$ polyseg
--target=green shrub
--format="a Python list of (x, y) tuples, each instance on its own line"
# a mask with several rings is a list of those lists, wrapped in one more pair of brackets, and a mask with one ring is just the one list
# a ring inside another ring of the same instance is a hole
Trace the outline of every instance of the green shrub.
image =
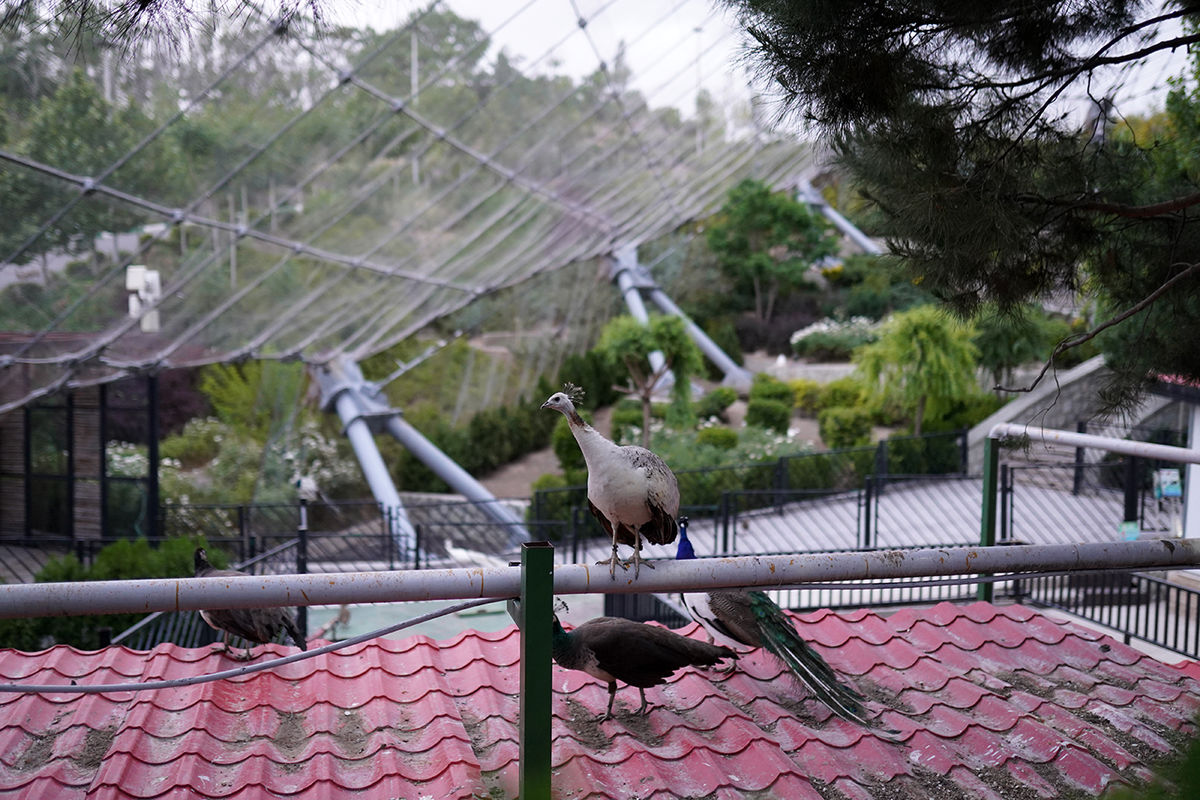
[(611, 432), (613, 440), (618, 442), (626, 440), (632, 428), (640, 429), (643, 425), (643, 415), (641, 404), (627, 405), (621, 403), (613, 410), (611, 418)]
[[(576, 505), (585, 503), (586, 492), (582, 490), (576, 491), (565, 491), (569, 487), (578, 486), (561, 475), (546, 472), (531, 483), (532, 501), (527, 513), (527, 521), (556, 522), (569, 523), (572, 508)], [(557, 538), (557, 532), (551, 528), (543, 531), (538, 531), (539, 535)]]
[(697, 439), (698, 444), (711, 446), (726, 450), (736, 448), (738, 441), (738, 434), (731, 429), (723, 427), (712, 427), (698, 430)]
[(177, 459), (183, 468), (192, 469), (205, 465), (217, 456), (222, 441), (228, 430), (217, 418), (209, 417), (192, 419), (186, 423), (182, 431), (178, 434), (166, 437), (160, 444), (160, 457)]
[(790, 409), (795, 404), (795, 397), (794, 392), (790, 385), (765, 373), (759, 373), (754, 376), (749, 393), (749, 400), (771, 400), (784, 404)]
[[(207, 546), (204, 537), (182, 537), (165, 540), (156, 548), (144, 540), (121, 540), (102, 548), (91, 566), (84, 566), (72, 555), (51, 559), (34, 578), (38, 583), (151, 578), (188, 577), (193, 574), (193, 553), (196, 546)], [(101, 629), (108, 628), (112, 634), (118, 633), (141, 619), (144, 614), (110, 614), (66, 617), (51, 616), (19, 620), (0, 620), (0, 647), (10, 647), (22, 650), (37, 650), (53, 644), (64, 643), (82, 649), (98, 649), (101, 643)]]
[(860, 402), (863, 392), (863, 388), (861, 382), (853, 376), (847, 376), (830, 382), (824, 385), (820, 392), (819, 409), (834, 407), (854, 406)]
[[(744, 363), (736, 327), (730, 317), (722, 317), (707, 320), (700, 326), (714, 343), (736, 363), (740, 366)], [(714, 381), (723, 379), (724, 373), (711, 361), (706, 358), (704, 362), (707, 377)]]
[(628, 375), (623, 365), (614, 363), (595, 350), (590, 350), (584, 353), (567, 356), (559, 370), (557, 384), (560, 388), (564, 382), (569, 382), (581, 388), (585, 393), (585, 398), (589, 407), (598, 408), (613, 404), (620, 395), (613, 387), (627, 383)]
[(981, 422), (1005, 404), (1005, 400), (993, 394), (981, 392), (956, 401), (942, 417), (928, 421), (926, 427), (927, 431), (947, 431), (973, 427)]
[(724, 419), (726, 410), (737, 400), (737, 392), (733, 388), (725, 386), (718, 386), (703, 396), (696, 406), (696, 412), (700, 419), (708, 419), (714, 417)]
[(887, 443), (887, 471), (898, 475), (943, 474), (958, 472), (961, 467), (961, 440), (955, 436), (924, 436), (920, 438), (902, 437), (888, 438)]
[(818, 421), (820, 436), (827, 447), (831, 449), (847, 448), (865, 445), (870, 443), (872, 419), (870, 412), (860, 407), (842, 406), (831, 406), (823, 409), (818, 415)]
[(796, 409), (805, 416), (814, 417), (819, 409), (822, 393), (822, 386), (817, 381), (802, 378), (789, 380), (788, 384), (792, 389), (795, 399), (794, 404)]
[(748, 403), (745, 421), (747, 425), (760, 427), (786, 434), (791, 418), (792, 404), (770, 399), (751, 399)]
[(846, 321), (826, 318), (793, 333), (790, 340), (793, 351), (797, 356), (820, 361), (848, 361), (855, 349), (876, 340), (878, 336), (874, 322), (866, 316), (858, 316)]

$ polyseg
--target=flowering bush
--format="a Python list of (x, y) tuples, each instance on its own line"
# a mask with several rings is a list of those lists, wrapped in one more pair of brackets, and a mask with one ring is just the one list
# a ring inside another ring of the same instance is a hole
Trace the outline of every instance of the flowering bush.
[(866, 317), (858, 316), (844, 321), (828, 318), (823, 319), (793, 333), (790, 339), (793, 350), (797, 356), (826, 361), (849, 360), (854, 349), (877, 340), (878, 336), (876, 323)]

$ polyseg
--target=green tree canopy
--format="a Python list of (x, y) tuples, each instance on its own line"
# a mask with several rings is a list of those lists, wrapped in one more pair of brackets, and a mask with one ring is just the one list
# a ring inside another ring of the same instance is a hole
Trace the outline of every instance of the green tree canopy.
[[(1197, 2), (1131, 2), (1127, 1), (950, 3), (927, 0), (905, 3), (730, 0), (754, 38), (757, 65), (782, 87), (786, 112), (812, 119), (834, 138), (841, 163), (880, 211), (882, 233), (916, 278), (948, 306), (967, 316), (989, 301), (1004, 314), (1050, 293), (1086, 293), (1100, 304), (1104, 321), (1060, 344), (1058, 350), (1086, 341), (1114, 322), (1125, 331), (1112, 339), (1110, 364), (1119, 372), (1110, 400), (1123, 405), (1158, 371), (1200, 379), (1200, 350), (1191, 345), (1200, 333), (1200, 239), (1194, 219), (1200, 200), (1193, 173), (1178, 169), (1173, 144), (1115, 135), (1124, 118), (1100, 94), (1116, 71), (1154, 54), (1200, 42), (1200, 31), (1185, 23), (1182, 33), (1168, 25), (1199, 10)], [(1096, 97), (1095, 119), (1082, 128), (1056, 102), (1075, 91)], [(1194, 114), (1194, 97), (1176, 97), (1176, 110)]]
[(854, 360), (864, 377), (868, 390), (885, 401), (894, 401), (913, 411), (913, 433), (920, 436), (926, 416), (935, 418), (945, 413), (957, 401), (977, 392), (975, 373), (977, 351), (971, 340), (973, 329), (958, 322), (934, 305), (923, 305), (895, 314), (884, 323), (878, 340), (855, 351)]
[(810, 212), (805, 205), (785, 193), (773, 192), (761, 181), (745, 180), (732, 189), (724, 206), (708, 228), (706, 234), (708, 245), (717, 257), (720, 267), (742, 291), (752, 295), (755, 314), (762, 323), (770, 322), (778, 297), (800, 285), (805, 272), (812, 263), (835, 252), (836, 240), (825, 225)]
[[(602, 331), (597, 347), (611, 362), (623, 364), (629, 373), (630, 380), (629, 393), (640, 398), (643, 410), (642, 440), (645, 447), (649, 447), (652, 397), (657, 386), (668, 371), (673, 372), (672, 405), (668, 421), (677, 426), (692, 418), (690, 403), (690, 380), (702, 367), (701, 355), (697, 347), (687, 335), (683, 321), (675, 316), (657, 315), (650, 318), (649, 325), (644, 325), (632, 317), (624, 314), (611, 320)], [(652, 365), (651, 354), (654, 350), (662, 354), (663, 362), (657, 369)]]

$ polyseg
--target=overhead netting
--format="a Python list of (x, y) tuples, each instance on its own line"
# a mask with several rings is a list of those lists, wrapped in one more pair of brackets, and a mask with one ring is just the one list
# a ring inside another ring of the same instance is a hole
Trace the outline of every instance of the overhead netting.
[[(215, 17), (170, 46), (151, 41), (117, 50), (90, 46), (74, 31), (18, 20), (2, 33), (10, 64), (37, 57), (56, 71), (59, 87), (49, 100), (30, 86), (27, 109), (11, 109), (0, 142), (0, 413), (61, 389), (111, 380), (131, 372), (255, 359), (326, 361), (342, 355), (360, 360), (440, 326), (444, 333), (500, 330), (537, 358), (515, 380), (536, 380), (537, 367), (560, 358), (613, 312), (615, 294), (606, 289), (605, 258), (617, 246), (655, 242), (659, 260), (674, 261), (688, 224), (718, 209), (729, 187), (747, 176), (782, 185), (808, 167), (811, 150), (793, 138), (763, 131), (733, 73), (730, 21), (694, 2), (540, 0), (507, 6), (509, 15), (489, 28), (440, 3), (414, 10), (385, 32), (244, 11), (235, 19)], [(143, 286), (137, 315), (130, 315), (130, 265), (157, 272), (162, 292)], [(538, 34), (521, 55), (500, 43), (533, 28)], [(572, 75), (566, 63), (582, 56), (592, 67)]]

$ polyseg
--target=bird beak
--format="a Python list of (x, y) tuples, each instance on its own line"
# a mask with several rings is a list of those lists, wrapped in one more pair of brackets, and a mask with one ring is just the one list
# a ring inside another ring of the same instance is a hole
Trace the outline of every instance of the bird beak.
[(548, 400), (541, 405), (541, 409), (546, 409), (550, 407), (550, 404)]

